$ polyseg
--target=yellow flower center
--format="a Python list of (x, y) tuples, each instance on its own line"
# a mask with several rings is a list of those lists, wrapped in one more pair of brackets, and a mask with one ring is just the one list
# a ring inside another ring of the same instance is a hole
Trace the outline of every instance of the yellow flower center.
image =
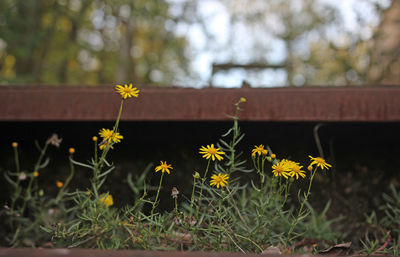
[(320, 157), (316, 157), (315, 160), (316, 162), (321, 163), (325, 163), (325, 160), (324, 159)]
[(284, 172), (284, 168), (281, 166), (277, 166), (275, 170), (277, 173), (283, 173)]
[(218, 176), (214, 178), (214, 181), (218, 184), (222, 182), (223, 182), (223, 181), (222, 177)]
[(217, 153), (217, 150), (215, 148), (211, 148), (207, 151), (212, 155), (213, 155)]

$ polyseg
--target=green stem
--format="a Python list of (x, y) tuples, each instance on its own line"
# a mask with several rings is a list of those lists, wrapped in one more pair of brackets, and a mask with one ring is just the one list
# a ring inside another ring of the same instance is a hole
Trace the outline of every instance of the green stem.
[(194, 200), (194, 196), (196, 183), (196, 177), (194, 177), (193, 182), (192, 192), (191, 196), (190, 209), (190, 213), (189, 218), (191, 219), (192, 216), (192, 212)]
[[(96, 156), (95, 161), (96, 159), (96, 163), (94, 166), (93, 173), (94, 171), (92, 182), (92, 187), (94, 192), (93, 192), (97, 200), (99, 198), (98, 189), (99, 180), (99, 176), (104, 165), (107, 154), (111, 147), (111, 143), (108, 143), (104, 150), (103, 150), (99, 160), (97, 161), (97, 147), (95, 151)], [(117, 132), (122, 112), (124, 100), (122, 97), (117, 119), (113, 128), (113, 132)]]
[[(30, 180), (28, 186), (26, 190), (25, 196), (23, 200), (23, 203), (20, 213), (23, 217), (23, 214), (25, 210), (27, 201), (29, 201), (31, 198), (32, 183), (35, 178), (32, 173), (31, 177), (30, 175)], [(44, 146), (34, 167), (34, 171), (38, 171), (40, 167), (40, 165), (44, 157), (47, 150), (47, 148), (49, 144), (47, 141)]]
[(15, 185), (15, 189), (14, 193), (12, 197), (12, 200), (10, 208), (11, 212), (14, 210), (15, 203), (19, 196), (21, 192), (21, 190), (19, 190), (20, 180), (20, 171), (19, 158), (18, 151), (17, 147), (13, 147), (14, 154), (15, 168), (16, 168), (17, 180)]
[(17, 147), (13, 147), (14, 153), (14, 158), (16, 170), (17, 175), (20, 171), (20, 167), (19, 160), (18, 150)]
[(41, 149), (41, 153), (34, 167), (34, 171), (38, 171), (40, 167), (40, 165), (42, 161), (43, 157), (44, 157), (47, 150), (47, 148), (49, 144), (50, 143), (46, 142), (42, 150)]
[(157, 203), (160, 191), (162, 184), (164, 173), (165, 172), (162, 172), (158, 188), (155, 200), (153, 203), (153, 204), (150, 217), (152, 218), (150, 219), (152, 219), (154, 211), (155, 208)]
[(226, 186), (226, 188), (228, 192), (228, 193), (231, 197), (230, 198), (232, 201), (234, 208), (238, 215), (241, 221), (245, 228), (247, 233), (250, 234), (250, 232), (246, 222), (243, 216), (242, 216), (240, 211), (238, 207), (231, 191), (230, 191), (228, 186)]
[(300, 219), (300, 217), (302, 214), (303, 209), (305, 204), (308, 200), (309, 195), (310, 195), (313, 179), (316, 173), (317, 167), (316, 165), (310, 177), (310, 184), (309, 182), (307, 193), (306, 193), (302, 202), (298, 213), (293, 223), (292, 223), (290, 228), (286, 239), (285, 246), (287, 246), (287, 245), (291, 239), (290, 237), (295, 227)]
[(70, 169), (70, 174), (68, 178), (66, 180), (63, 186), (60, 190), (56, 198), (55, 202), (56, 204), (60, 201), (63, 196), (65, 189), (69, 184), (72, 179), (74, 175), (74, 171), (75, 171), (73, 162), (72, 161), (72, 156), (69, 157)]
[(95, 160), (95, 164), (99, 163), (98, 162), (98, 148), (97, 150), (98, 146), (97, 141), (98, 140), (94, 141), (94, 150)]
[(124, 100), (122, 97), (119, 111), (116, 121), (116, 122), (113, 129), (114, 132), (117, 132), (119, 124), (120, 119), (122, 112)]
[(196, 212), (196, 220), (198, 220), (199, 211), (202, 199), (203, 194), (202, 194), (205, 181), (206, 181), (207, 175), (209, 168), (211, 160), (211, 157), (208, 161), (207, 165), (203, 178), (202, 178), (200, 191), (198, 204)]
[(179, 215), (178, 210), (178, 206), (177, 197), (174, 197), (175, 209), (174, 209), (176, 217), (180, 216)]

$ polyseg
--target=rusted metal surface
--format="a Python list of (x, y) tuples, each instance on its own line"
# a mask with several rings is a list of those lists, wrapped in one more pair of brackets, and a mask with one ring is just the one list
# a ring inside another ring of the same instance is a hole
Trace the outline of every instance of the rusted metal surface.
[[(122, 120), (133, 121), (218, 121), (229, 120), (228, 114), (233, 114), (234, 110), (233, 104), (241, 97), (245, 97), (248, 101), (242, 105), (243, 109), (240, 115), (241, 120), (254, 121), (355, 121), (382, 122), (400, 122), (400, 87), (362, 87), (318, 88), (314, 87), (294, 88), (280, 88), (206, 89), (164, 88), (142, 88), (138, 99), (127, 99), (124, 104), (124, 111), (122, 115)], [(42, 87), (0, 86), (0, 121), (95, 121), (99, 120), (108, 121), (114, 120), (118, 112), (120, 99), (112, 86), (106, 87)]]
[[(108, 250), (86, 249), (38, 249), (22, 248), (18, 249), (14, 248), (0, 248), (0, 257), (27, 257), (25, 256), (34, 257), (72, 257), (172, 257), (170, 256), (179, 257), (253, 257), (260, 256), (260, 254), (248, 254), (232, 253), (210, 252), (199, 252), (177, 251), (146, 251), (124, 250)], [(299, 255), (281, 255), (270, 254), (261, 256), (274, 257), (282, 257), (286, 256), (295, 257), (318, 257), (318, 255), (305, 254)]]

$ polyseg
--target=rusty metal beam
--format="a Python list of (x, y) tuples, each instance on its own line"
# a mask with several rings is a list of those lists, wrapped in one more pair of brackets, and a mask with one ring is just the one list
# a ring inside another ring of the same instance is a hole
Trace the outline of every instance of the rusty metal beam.
[[(87, 249), (67, 249), (63, 248), (57, 249), (51, 249), (11, 248), (0, 248), (0, 257), (26, 257), (24, 256), (35, 257), (84, 257), (92, 256), (99, 257), (171, 257), (169, 256), (179, 257), (252, 257), (260, 256), (260, 254), (249, 254), (214, 252), (199, 252), (177, 251), (148, 251), (126, 250), (109, 250)], [(321, 257), (322, 255), (303, 254), (299, 255), (289, 255), (267, 254), (266, 257), (282, 257), (286, 256), (295, 257)]]
[[(247, 103), (242, 104), (243, 110), (240, 115), (241, 120), (252, 121), (320, 121), (333, 122), (340, 121), (383, 122), (400, 122), (400, 87), (341, 87), (267, 88), (219, 89), (156, 88), (142, 88), (138, 99), (127, 99), (124, 104), (124, 111), (122, 115), (122, 120), (131, 121), (221, 121), (231, 119), (225, 114), (231, 114), (235, 111), (233, 105), (241, 97), (246, 97)], [(109, 121), (114, 120), (118, 112), (120, 99), (112, 86), (83, 87), (51, 86), (44, 87), (12, 86), (0, 86), (0, 121)]]

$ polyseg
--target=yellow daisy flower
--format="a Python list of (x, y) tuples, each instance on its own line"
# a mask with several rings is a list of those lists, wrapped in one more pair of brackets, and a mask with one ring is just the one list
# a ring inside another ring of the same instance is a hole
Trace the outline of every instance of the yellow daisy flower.
[(169, 169), (173, 170), (171, 169), (173, 169), (171, 165), (167, 164), (165, 160), (165, 162), (161, 161), (160, 162), (161, 164), (155, 168), (155, 172), (162, 171), (162, 173), (167, 172), (169, 175), (170, 173)]
[(115, 88), (118, 93), (120, 93), (121, 97), (124, 99), (128, 98), (129, 97), (138, 97), (139, 95), (139, 90), (135, 87), (132, 86), (132, 82), (131, 84), (130, 82), (129, 87), (126, 83), (124, 86), (118, 85), (117, 84)]
[(291, 167), (291, 171), (289, 173), (290, 176), (293, 177), (295, 176), (297, 180), (298, 179), (300, 175), (303, 178), (305, 178), (306, 174), (305, 176), (305, 171), (301, 170), (303, 167), (304, 166), (300, 166), (298, 163), (294, 163)]
[(224, 155), (226, 153), (222, 151), (220, 151), (220, 148), (215, 148), (213, 144), (212, 143), (210, 147), (208, 144), (205, 148), (203, 145), (200, 149), (199, 153), (203, 155), (202, 157), (208, 159), (211, 157), (211, 158), (214, 162), (216, 158), (217, 159), (220, 161), (224, 158), (220, 155)]
[(113, 134), (113, 131), (108, 129), (102, 128), (99, 132), (100, 137), (104, 138), (103, 139), (108, 141), (111, 142), (111, 140), (110, 140)]
[(227, 174), (224, 174), (218, 173), (218, 175), (215, 174), (211, 176), (210, 185), (212, 186), (216, 186), (217, 188), (221, 187), (221, 188), (226, 186), (228, 184), (227, 179), (228, 181), (229, 177)]
[(264, 150), (264, 145), (262, 144), (258, 145), (260, 146), (255, 146), (255, 147), (252, 151), (252, 156), (256, 155), (254, 154), (262, 155), (262, 154), (266, 155), (268, 152), (265, 148)]
[(99, 202), (107, 207), (112, 206), (114, 204), (112, 195), (108, 194), (109, 195), (103, 194), (101, 195), (100, 196)]
[(121, 141), (123, 138), (122, 134), (121, 136), (119, 132), (114, 132), (111, 138), (111, 139), (114, 143), (118, 143), (121, 142)]
[(275, 176), (282, 176), (288, 179), (289, 174), (287, 173), (291, 171), (290, 167), (285, 160), (283, 160), (277, 163), (272, 166), (273, 171), (272, 171)]
[(34, 171), (33, 174), (34, 177), (38, 177), (39, 176), (39, 172), (38, 171)]
[(328, 169), (333, 166), (327, 163), (326, 162), (323, 158), (319, 157), (313, 157), (309, 155), (310, 158), (312, 162), (311, 162), (310, 166), (313, 166), (315, 164), (318, 168), (319, 166), (322, 170), (324, 169)]
[(102, 138), (110, 143), (112, 142), (117, 143), (119, 143), (123, 137), (119, 132), (115, 132), (111, 130), (103, 128), (102, 128), (99, 133), (99, 134)]

